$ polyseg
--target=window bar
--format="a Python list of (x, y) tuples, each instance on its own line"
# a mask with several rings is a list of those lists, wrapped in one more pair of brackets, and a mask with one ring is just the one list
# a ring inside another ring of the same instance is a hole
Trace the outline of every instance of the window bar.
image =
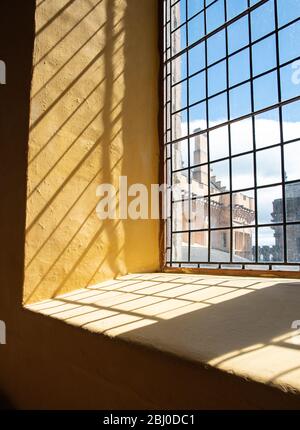
[[(233, 263), (233, 231), (233, 191), (232, 193), (233, 188), (232, 175), (232, 161), (231, 138), (231, 129), (228, 124), (227, 134), (228, 133), (229, 157), (229, 181), (230, 203), (230, 259), (230, 263)], [(227, 102), (227, 116), (228, 122), (231, 118), (230, 111), (229, 88), (230, 87), (229, 72), (229, 56), (228, 33), (228, 28), (226, 25), (225, 30), (226, 57), (226, 86), (227, 90), (226, 94)], [(227, 2), (228, 1), (224, 0), (224, 6), (225, 22), (227, 22)]]
[[(254, 194), (255, 228), (255, 261), (259, 263), (259, 252), (258, 237), (259, 239), (258, 232), (258, 210), (257, 195), (258, 197), (257, 188), (257, 176), (256, 149), (256, 136), (255, 117), (256, 116), (252, 115), (252, 121), (253, 147), (254, 151), (253, 155), (254, 181)], [(249, 43), (250, 69), (250, 76), (251, 98), (251, 111), (254, 112), (254, 100), (253, 71), (253, 67), (252, 44), (252, 40), (251, 17), (251, 13), (249, 13), (248, 16)], [(252, 1), (248, 0), (248, 6), (249, 8)]]
[[(285, 174), (284, 151), (284, 147), (283, 124), (282, 107), (280, 105), (279, 110), (280, 133), (281, 149), (281, 162), (282, 184), (282, 209), (283, 231), (283, 249), (284, 263), (287, 263), (287, 243), (286, 212), (286, 207), (285, 184)], [(280, 59), (279, 46), (278, 15), (277, 0), (274, 0), (275, 25), (276, 50), (277, 77), (278, 89), (278, 100), (280, 104), (282, 100), (281, 90)]]
[[(186, 71), (187, 81), (186, 79), (187, 85), (187, 131), (188, 153), (188, 195), (189, 199), (188, 210), (188, 224), (189, 228), (188, 239), (188, 252), (187, 259), (190, 264), (191, 261), (191, 204), (191, 200), (190, 198), (192, 190), (191, 183), (191, 179), (190, 146), (190, 102), (189, 103), (190, 97), (190, 93), (189, 88), (190, 90), (189, 81), (190, 81), (189, 74), (189, 51), (186, 54)], [(188, 48), (189, 35), (189, 31), (188, 24), (186, 24), (186, 45)], [(188, 0), (185, 0), (186, 19), (188, 16)]]
[[(170, 257), (171, 265), (173, 265), (173, 203), (172, 205), (173, 197), (173, 141), (173, 125), (172, 109), (173, 99), (172, 88), (169, 88), (169, 95), (170, 99), (169, 110), (171, 132), (170, 153), (170, 174), (169, 174), (171, 190), (170, 194), (171, 202), (169, 202), (170, 206), (170, 224), (171, 222), (170, 232), (171, 236), (170, 241)], [(173, 38), (171, 34), (169, 34), (169, 38), (171, 57), (172, 59), (173, 49)], [(173, 63), (174, 62), (170, 61), (170, 74), (171, 72), (170, 81), (172, 84), (173, 70)], [(170, 22), (169, 29), (171, 30), (172, 15), (172, 11), (170, 8), (171, 12), (170, 17)]]
[[(207, 259), (210, 264), (211, 260), (211, 189), (210, 154), (210, 149), (209, 151), (210, 140), (209, 131), (206, 134), (207, 144), (207, 176), (208, 174), (207, 180), (208, 186), (207, 195), (208, 193), (207, 202), (207, 207), (208, 229), (207, 237), (208, 247), (208, 257)], [(209, 89), (208, 84), (208, 71), (207, 67), (208, 63), (208, 53), (207, 38), (204, 42), (205, 44), (205, 91), (206, 99), (205, 103), (206, 109), (206, 129), (209, 125), (209, 108), (208, 93)], [(204, 0), (204, 30), (205, 36), (207, 33), (207, 9), (206, 4), (207, 0)]]

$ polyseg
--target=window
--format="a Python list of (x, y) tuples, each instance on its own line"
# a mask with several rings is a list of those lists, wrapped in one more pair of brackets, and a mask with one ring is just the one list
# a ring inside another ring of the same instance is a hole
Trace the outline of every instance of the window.
[(300, 18), (300, 0), (164, 0), (164, 120), (165, 176), (170, 191), (167, 195), (168, 216), (165, 222), (166, 264), (172, 267), (223, 268), (300, 270)]

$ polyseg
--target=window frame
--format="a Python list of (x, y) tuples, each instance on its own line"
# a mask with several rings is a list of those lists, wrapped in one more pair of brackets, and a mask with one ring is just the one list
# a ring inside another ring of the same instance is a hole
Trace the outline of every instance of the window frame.
[[(194, 273), (199, 274), (251, 276), (291, 278), (300, 278), (300, 271), (296, 271), (288, 270), (289, 266), (300, 266), (300, 263), (287, 263), (287, 237), (284, 233), (284, 262), (273, 263), (265, 262), (249, 262), (242, 264), (242, 268), (234, 268), (240, 263), (234, 263), (232, 259), (232, 245), (230, 253), (231, 257), (230, 267), (225, 267), (227, 263), (217, 263), (219, 268), (214, 268), (202, 267), (197, 263), (199, 267), (185, 267), (181, 265), (186, 263), (171, 262), (171, 265), (167, 264), (166, 253), (168, 238), (165, 219), (161, 219), (160, 230), (160, 243), (161, 267), (163, 271), (175, 273)], [(171, 59), (179, 58), (185, 52), (188, 57), (188, 52), (203, 41), (206, 41), (212, 34), (217, 33), (223, 28), (227, 30), (228, 26), (244, 16), (248, 16), (250, 25), (250, 12), (258, 8), (269, 1), (267, 0), (260, 0), (249, 8), (250, 1), (248, 1), (248, 8), (243, 12), (226, 22), (215, 30), (174, 55), (170, 54), (170, 58), (166, 59), (164, 49), (164, 38), (167, 38), (167, 31), (164, 19), (165, 14), (164, 9), (167, 0), (162, 0), (158, 2), (159, 4), (159, 50), (160, 54), (159, 117), (159, 132), (161, 153), (160, 160), (160, 183), (164, 184), (166, 179), (165, 164), (165, 151), (166, 147), (165, 138), (165, 124), (167, 121), (167, 116), (165, 106), (165, 94), (166, 90), (165, 69), (166, 64), (171, 62)], [(273, 107), (281, 111), (283, 106), (300, 100), (300, 95), (286, 101), (281, 99), (280, 75), (280, 69), (286, 65), (279, 62), (279, 43), (278, 45), (279, 31), (278, 22), (275, 22), (275, 29), (272, 33), (276, 39), (276, 55), (277, 59), (275, 68), (262, 73), (258, 76), (264, 76), (273, 71), (277, 73), (279, 100)], [(281, 224), (286, 230), (285, 191), (286, 181), (281, 180), (282, 190), (283, 220)], [(252, 118), (253, 122), (255, 115), (270, 111), (272, 107), (268, 106), (257, 112), (253, 109), (253, 100), (252, 98), (251, 113), (241, 118), (243, 119)], [(253, 74), (251, 46), (252, 41), (249, 34), (249, 43), (246, 48), (250, 50), (250, 57), (251, 67), (250, 76), (247, 81), (252, 85), (251, 96), (253, 99)], [(259, 227), (257, 220), (257, 199), (255, 199), (255, 213), (256, 219), (254, 227), (256, 231), (256, 258), (258, 261), (258, 247), (257, 232)], [(229, 90), (228, 58), (228, 38), (226, 33), (226, 39), (227, 87), (224, 93), (226, 94)], [(284, 143), (281, 136), (281, 142), (273, 146), (281, 148), (281, 161), (283, 165)], [(269, 266), (267, 270), (256, 269), (245, 269), (244, 266)], [(230, 231), (230, 242), (232, 242), (235, 231), (231, 218)], [(300, 20), (300, 17), (279, 28), (285, 28)], [(170, 147), (177, 141), (183, 141), (182, 137), (174, 140), (171, 138), (169, 142)], [(272, 266), (282, 266), (286, 270), (274, 270)], [(185, 78), (188, 84), (190, 78), (187, 64), (187, 77)], [(236, 122), (228, 117), (227, 125)], [(236, 191), (231, 188), (229, 192), (232, 200), (232, 196)], [(256, 182), (252, 188), (257, 192), (258, 188)], [(271, 35), (268, 34), (258, 40), (264, 40)], [(257, 148), (248, 152), (256, 154)], [(172, 94), (170, 94), (170, 107), (172, 104)], [(277, 1), (274, 1), (276, 16)], [(208, 236), (210, 235), (211, 228), (207, 228)], [(188, 134), (186, 138), (191, 138), (194, 134)], [(186, 232), (191, 236), (191, 229)], [(216, 264), (211, 262), (202, 265)], [(170, 42), (170, 51), (172, 48), (172, 42)], [(246, 47), (244, 47), (236, 52), (240, 52)], [(207, 72), (207, 62), (204, 71)], [(188, 7), (186, 1), (186, 13)], [(170, 29), (171, 27), (171, 16), (170, 18)], [(186, 102), (190, 108), (189, 101)], [(295, 59), (287, 63), (292, 63)], [(190, 17), (186, 22), (192, 19)], [(249, 24), (249, 33), (251, 32)], [(247, 155), (246, 152), (241, 155)], [(268, 226), (274, 226), (273, 223)], [(185, 264), (191, 264), (190, 261)], [(174, 4), (178, 1), (174, 0)], [(223, 0), (225, 4), (227, 0)], [(242, 119), (238, 118), (238, 122)], [(171, 174), (175, 171), (171, 170)], [(210, 242), (208, 246), (210, 250)], [(272, 146), (266, 148), (272, 148)]]

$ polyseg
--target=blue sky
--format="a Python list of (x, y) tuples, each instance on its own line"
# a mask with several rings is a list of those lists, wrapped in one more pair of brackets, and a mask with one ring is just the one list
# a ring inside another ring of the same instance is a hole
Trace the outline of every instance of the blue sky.
[[(248, 16), (238, 20), (228, 27), (228, 44), (229, 54), (233, 54), (229, 59), (229, 80), (230, 86), (241, 83), (250, 78), (250, 49), (246, 47), (249, 43)], [(278, 78), (276, 72), (271, 72), (254, 80), (254, 109), (259, 110), (278, 102)], [(253, 45), (252, 52), (254, 77), (270, 70), (276, 66), (276, 39), (273, 35)], [(251, 24), (252, 40), (255, 41), (275, 30), (275, 21), (274, 0), (270, 0), (251, 13)], [(300, 21), (279, 31), (280, 65), (300, 57)], [(244, 115), (251, 112), (251, 97), (249, 84), (244, 84), (230, 92), (231, 119)], [(206, 84), (205, 72), (196, 76), (190, 80), (190, 85), (182, 84), (182, 108), (186, 105), (188, 90), (190, 97), (190, 103), (201, 102), (206, 96), (205, 88)], [(226, 61), (222, 62), (208, 69), (208, 97), (226, 89)], [(208, 66), (226, 56), (225, 30), (221, 30), (207, 39), (208, 59)], [(287, 24), (300, 15), (300, 0), (278, 0), (278, 21), (280, 26)], [(291, 65), (281, 68), (281, 88), (283, 101), (284, 100), (300, 95), (300, 85), (294, 85), (291, 78), (294, 72)], [(219, 0), (207, 8), (207, 24), (208, 32), (215, 30), (225, 22), (223, 0)], [(205, 49), (203, 42), (188, 52), (189, 62), (189, 73), (193, 74), (205, 67)], [(189, 44), (196, 42), (204, 36), (204, 12), (188, 21), (188, 40)], [(225, 99), (221, 98), (212, 101), (212, 121), (218, 120), (226, 120), (228, 114), (225, 104)], [(227, 0), (228, 14), (230, 19), (236, 16), (247, 7), (247, 0)], [(192, 17), (203, 8), (203, 0), (188, 0), (188, 17)], [(187, 75), (187, 55), (185, 54), (176, 61), (181, 64), (181, 76), (183, 80)], [(186, 48), (186, 25), (176, 31), (180, 33), (181, 48)], [(185, 18), (186, 0), (180, 0), (182, 18)], [(243, 48), (239, 53), (234, 53)], [(253, 5), (258, 1), (252, 1)], [(176, 23), (180, 25), (180, 19)]]

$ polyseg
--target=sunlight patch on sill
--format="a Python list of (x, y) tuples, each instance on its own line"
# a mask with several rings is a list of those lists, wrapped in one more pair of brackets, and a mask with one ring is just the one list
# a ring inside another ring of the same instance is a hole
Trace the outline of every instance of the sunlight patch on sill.
[(290, 387), (300, 392), (300, 345), (295, 340), (295, 331), (291, 330), (291, 322), (300, 318), (300, 281), (296, 280), (244, 277), (238, 278), (229, 276), (195, 275), (156, 273), (129, 275), (61, 295), (52, 299), (26, 306), (27, 309), (55, 318), (77, 327), (112, 337), (119, 337), (128, 341), (154, 347), (162, 351), (175, 354), (185, 359), (215, 367), (227, 372), (268, 384)]

